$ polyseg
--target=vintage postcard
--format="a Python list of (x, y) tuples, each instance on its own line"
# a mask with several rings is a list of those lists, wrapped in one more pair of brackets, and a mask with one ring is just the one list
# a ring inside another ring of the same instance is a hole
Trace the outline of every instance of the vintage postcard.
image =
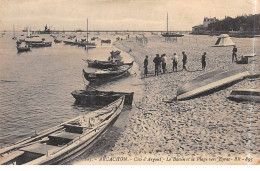
[(0, 0), (0, 165), (7, 165), (256, 165), (260, 164), (260, 27), (259, 0), (108, 0)]

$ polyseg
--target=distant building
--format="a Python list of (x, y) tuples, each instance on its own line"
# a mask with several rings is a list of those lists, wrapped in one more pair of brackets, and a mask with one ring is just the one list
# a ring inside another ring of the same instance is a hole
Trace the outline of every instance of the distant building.
[(209, 18), (205, 17), (203, 21), (203, 26), (207, 28), (209, 24), (215, 22), (216, 21), (216, 17), (212, 18)]
[(192, 34), (201, 34), (205, 33), (207, 29), (209, 24), (214, 22), (216, 21), (216, 17), (212, 18), (209, 18), (205, 17), (203, 21), (203, 24), (195, 26), (192, 27)]

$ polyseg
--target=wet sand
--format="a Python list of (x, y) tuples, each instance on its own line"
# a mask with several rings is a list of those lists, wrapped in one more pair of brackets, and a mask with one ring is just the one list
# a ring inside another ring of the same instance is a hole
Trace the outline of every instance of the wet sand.
[[(240, 103), (231, 101), (226, 98), (232, 89), (241, 88), (260, 88), (260, 78), (250, 79), (243, 80), (231, 86), (213, 93), (185, 101), (176, 101), (172, 103), (167, 103), (163, 102), (176, 97), (178, 87), (179, 87), (188, 81), (200, 75), (219, 68), (226, 68), (238, 65), (231, 62), (231, 57), (232, 47), (215, 48), (209, 46), (213, 45), (218, 38), (207, 36), (198, 36), (186, 35), (182, 38), (178, 38), (178, 42), (165, 42), (163, 38), (159, 36), (148, 36), (148, 45), (142, 45), (136, 42), (134, 37), (127, 40), (118, 41), (115, 43), (116, 47), (131, 54), (143, 72), (143, 62), (145, 55), (149, 55), (149, 76), (146, 78), (141, 78), (145, 87), (144, 97), (139, 101), (135, 101), (135, 105), (138, 109), (131, 117), (124, 132), (118, 137), (114, 146), (105, 155), (108, 159), (112, 157), (125, 156), (129, 158), (126, 162), (109, 161), (113, 164), (212, 164), (254, 164), (259, 163), (260, 151), (260, 127), (260, 105), (244, 102)], [(167, 58), (167, 73), (154, 76), (154, 65), (152, 61), (156, 53), (161, 54), (165, 53)], [(231, 38), (237, 44), (238, 52), (238, 56), (248, 53), (252, 53), (252, 39), (241, 39)], [(171, 59), (175, 51), (179, 57), (178, 72), (172, 72), (172, 66)], [(253, 66), (252, 63), (244, 65), (251, 73), (254, 65), (254, 72), (259, 74), (259, 56), (257, 56)], [(186, 66), (189, 71), (181, 71), (182, 67), (182, 51), (185, 51), (188, 57), (188, 62)], [(201, 70), (201, 56), (203, 52), (207, 52), (207, 65), (204, 71)], [(256, 49), (256, 53), (260, 55), (260, 39), (255, 40)], [(248, 157), (253, 158), (253, 162), (248, 162)], [(152, 156), (155, 160), (147, 160)], [(238, 161), (236, 157), (242, 157)], [(190, 160), (194, 156), (194, 161)]]

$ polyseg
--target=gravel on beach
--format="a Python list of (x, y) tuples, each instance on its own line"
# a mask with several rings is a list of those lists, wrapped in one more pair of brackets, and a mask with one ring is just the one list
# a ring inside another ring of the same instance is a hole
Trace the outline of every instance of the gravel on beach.
[[(163, 157), (164, 163), (175, 164), (197, 164), (201, 163), (230, 164), (234, 163), (238, 164), (247, 164), (246, 157), (250, 156), (253, 157), (253, 163), (259, 163), (260, 151), (260, 108), (259, 104), (247, 102), (234, 102), (226, 98), (232, 89), (241, 88), (260, 88), (260, 78), (249, 79), (245, 79), (233, 85), (213, 93), (188, 100), (182, 101), (174, 101), (171, 103), (164, 102), (176, 98), (177, 88), (194, 78), (209, 71), (221, 68), (225, 69), (237, 65), (231, 61), (232, 47), (209, 47), (216, 42), (217, 37), (188, 35), (178, 39), (178, 42), (165, 42), (164, 38), (158, 35), (154, 35), (148, 36), (148, 45), (143, 45), (137, 42), (134, 34), (132, 38), (115, 42), (115, 46), (133, 56), (143, 74), (143, 62), (146, 54), (149, 56), (149, 62), (148, 69), (149, 73), (147, 78), (142, 78), (144, 86), (144, 97), (139, 101), (135, 101), (135, 105), (137, 109), (131, 116), (124, 132), (120, 135), (111, 150), (106, 152), (106, 156), (118, 156), (139, 157), (143, 160), (145, 156), (152, 157)], [(153, 59), (156, 54), (166, 54), (167, 60), (167, 72), (158, 76), (154, 76), (154, 66)], [(247, 38), (230, 38), (236, 43), (238, 50), (238, 57), (247, 53), (252, 53), (252, 45), (253, 39)], [(254, 62), (249, 61), (249, 64), (244, 65), (250, 72), (259, 73), (259, 56), (256, 56)], [(172, 72), (172, 64), (171, 59), (175, 52), (179, 57), (178, 68), (178, 72)], [(182, 51), (185, 51), (188, 57), (188, 62), (186, 66), (189, 71), (181, 71), (182, 67)], [(202, 157), (206, 157), (206, 162), (197, 158), (195, 162), (187, 161), (180, 162), (182, 158), (187, 158), (191, 156)], [(205, 70), (201, 70), (201, 56), (207, 51), (206, 59), (207, 65)], [(260, 40), (256, 38), (254, 46), (256, 46), (254, 50), (256, 54), (260, 54)], [(223, 157), (231, 157), (232, 161), (219, 161)], [(208, 157), (219, 158), (215, 161), (209, 161)], [(244, 160), (238, 161), (234, 161), (239, 155)], [(172, 160), (165, 161), (166, 157), (171, 157)], [(146, 163), (144, 160), (139, 163)], [(160, 160), (157, 164), (161, 164)]]

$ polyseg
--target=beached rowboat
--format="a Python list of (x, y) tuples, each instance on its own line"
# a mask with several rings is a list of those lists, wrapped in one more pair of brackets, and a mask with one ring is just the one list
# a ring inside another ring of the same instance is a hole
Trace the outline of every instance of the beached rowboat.
[(31, 50), (30, 47), (23, 47), (17, 46), (18, 53), (19, 52), (26, 52)]
[(216, 70), (200, 76), (192, 80), (185, 84), (177, 90), (177, 98), (178, 100), (182, 100), (190, 98), (200, 94), (217, 88), (241, 79), (245, 77), (250, 75), (250, 74), (245, 68), (241, 67), (233, 67), (233, 68), (225, 70)]
[(76, 90), (71, 93), (74, 98), (76, 99), (76, 103), (83, 104), (89, 106), (104, 106), (116, 100), (122, 96), (125, 96), (124, 105), (132, 106), (133, 96), (134, 96), (134, 92), (129, 93), (121, 92), (105, 91), (91, 90)]
[(105, 107), (101, 109), (87, 114), (88, 115), (79, 116), (75, 118), (40, 133), (34, 137), (22, 140), (9, 147), (4, 148), (0, 150), (0, 164), (36, 165), (41, 164), (57, 164), (62, 163), (70, 160), (81, 154), (95, 142), (99, 136), (101, 136), (107, 129), (110, 126), (115, 122), (122, 110), (124, 102), (124, 95), (116, 101)]
[(124, 65), (132, 65), (132, 63), (125, 63), (122, 61), (116, 61), (114, 62), (110, 61), (106, 61), (92, 60), (86, 59), (88, 60), (84, 60), (88, 63), (88, 67), (91, 67), (101, 69), (106, 69), (110, 68), (117, 67)]
[(236, 101), (251, 101), (259, 103), (260, 101), (260, 89), (235, 89), (237, 90), (232, 90), (229, 96), (228, 95), (228, 99)]
[(97, 84), (111, 81), (116, 80), (118, 79), (126, 76), (129, 75), (129, 71), (132, 67), (133, 66), (133, 62), (132, 61), (131, 65), (125, 65), (118, 67), (106, 69), (99, 70), (95, 72), (86, 72), (83, 68), (83, 74), (86, 80), (87, 80), (91, 83), (89, 84)]

